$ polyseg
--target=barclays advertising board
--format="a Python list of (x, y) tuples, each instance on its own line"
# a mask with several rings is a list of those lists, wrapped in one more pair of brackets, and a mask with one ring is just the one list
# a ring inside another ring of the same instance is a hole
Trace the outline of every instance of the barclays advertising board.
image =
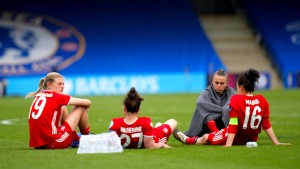
[[(73, 95), (118, 95), (123, 94), (128, 92), (131, 87), (135, 87), (141, 93), (147, 94), (168, 93), (198, 93), (206, 87), (206, 75), (202, 73), (178, 74), (172, 73), (174, 74), (155, 74), (133, 75), (109, 76), (65, 76), (65, 87), (64, 92)], [(24, 96), (29, 93), (37, 90), (37, 86), (39, 82), (42, 77), (37, 76), (28, 78), (20, 77), (13, 77), (6, 79), (9, 84), (6, 92), (7, 96)]]

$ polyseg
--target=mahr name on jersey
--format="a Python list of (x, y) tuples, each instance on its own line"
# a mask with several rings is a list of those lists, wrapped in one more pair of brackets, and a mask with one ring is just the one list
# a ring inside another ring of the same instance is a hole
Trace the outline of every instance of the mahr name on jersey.
[(254, 99), (256, 100), (245, 100), (247, 105), (256, 105), (260, 103), (258, 99)]

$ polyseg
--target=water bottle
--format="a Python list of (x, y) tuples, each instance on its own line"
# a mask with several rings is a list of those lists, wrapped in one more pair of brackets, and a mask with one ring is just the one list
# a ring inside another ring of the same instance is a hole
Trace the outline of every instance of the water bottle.
[(250, 148), (254, 148), (258, 146), (257, 142), (250, 141), (246, 143), (246, 147)]

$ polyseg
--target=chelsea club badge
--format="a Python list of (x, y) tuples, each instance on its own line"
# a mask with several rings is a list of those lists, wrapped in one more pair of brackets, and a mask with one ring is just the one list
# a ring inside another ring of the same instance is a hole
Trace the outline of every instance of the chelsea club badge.
[(56, 71), (62, 70), (79, 60), (83, 55), (86, 48), (86, 44), (84, 36), (73, 26), (47, 15), (40, 15), (24, 13), (2, 12), (0, 15), (0, 76), (26, 75), (30, 75), (44, 73), (55, 70)]

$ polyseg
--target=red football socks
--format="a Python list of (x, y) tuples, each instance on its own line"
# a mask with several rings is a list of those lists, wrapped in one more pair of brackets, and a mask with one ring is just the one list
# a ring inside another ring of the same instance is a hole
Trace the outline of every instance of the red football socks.
[(77, 135), (76, 131), (73, 131), (73, 140), (77, 140), (77, 141), (81, 138)]
[(80, 129), (81, 134), (84, 135), (88, 135), (90, 132), (90, 127), (89, 127), (85, 129)]
[(214, 120), (210, 120), (207, 124), (207, 127), (213, 132), (218, 132), (219, 131)]
[(198, 138), (199, 137), (191, 137), (193, 138), (188, 137), (186, 140), (186, 144), (195, 144)]

